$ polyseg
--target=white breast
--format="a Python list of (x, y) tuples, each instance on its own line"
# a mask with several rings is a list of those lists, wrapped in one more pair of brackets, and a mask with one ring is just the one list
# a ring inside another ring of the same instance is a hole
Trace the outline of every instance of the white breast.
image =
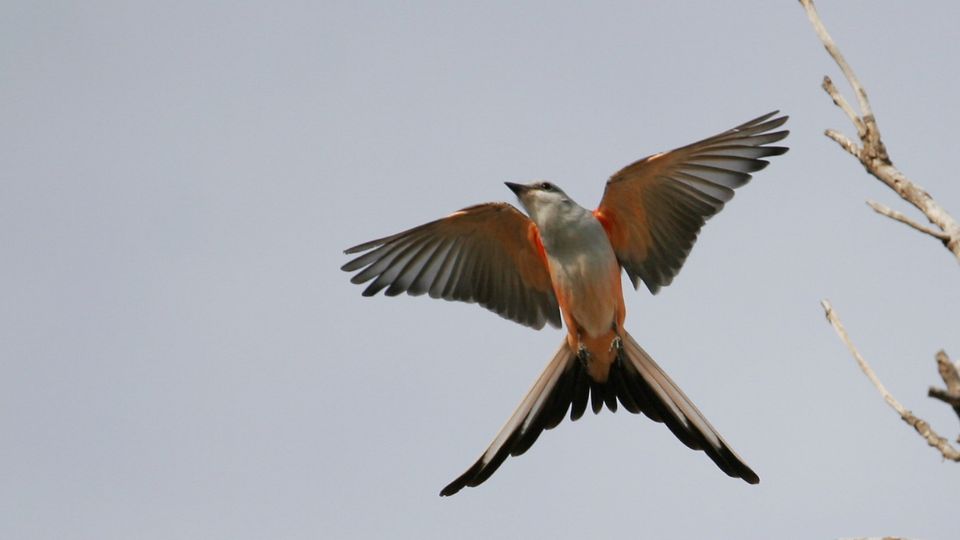
[[(591, 336), (598, 336), (608, 332), (615, 320), (619, 300), (618, 295), (620, 275), (618, 262), (605, 231), (597, 219), (588, 210), (551, 224), (541, 231), (544, 245), (558, 297), (571, 313), (576, 322)], [(569, 326), (574, 321), (567, 321)]]

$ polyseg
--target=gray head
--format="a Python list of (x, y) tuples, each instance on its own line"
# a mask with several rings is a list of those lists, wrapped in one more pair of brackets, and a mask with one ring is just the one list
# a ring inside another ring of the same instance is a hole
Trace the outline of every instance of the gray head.
[(505, 183), (517, 196), (520, 202), (531, 218), (541, 229), (550, 222), (567, 216), (573, 209), (582, 210), (564, 191), (552, 183), (543, 181), (536, 181), (528, 184)]

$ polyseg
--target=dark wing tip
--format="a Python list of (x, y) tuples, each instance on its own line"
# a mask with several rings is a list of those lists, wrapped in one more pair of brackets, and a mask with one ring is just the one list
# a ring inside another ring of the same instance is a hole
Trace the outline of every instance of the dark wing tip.
[(774, 110), (745, 122), (731, 129), (734, 131), (758, 126), (769, 120), (771, 125), (768, 130), (783, 124), (790, 117), (786, 115), (775, 118), (774, 117), (780, 113), (780, 110)]
[[(360, 261), (365, 256), (361, 256), (357, 257), (347, 262), (340, 267), (341, 270), (347, 272), (353, 272), (367, 266)], [(350, 280), (354, 283), (361, 283), (366, 280), (356, 281)]]
[(773, 118), (772, 122), (778, 122), (777, 126), (784, 123), (791, 117), (786, 114), (780, 115), (781, 111), (778, 109), (765, 114), (750, 122), (751, 123), (761, 123), (769, 119)]
[(766, 149), (773, 148), (780, 148), (778, 147), (765, 146), (767, 144), (783, 140), (790, 134), (790, 130), (780, 130), (782, 131), (771, 132), (767, 132), (766, 136), (767, 140), (763, 144), (761, 147)]
[(344, 250), (344, 254), (354, 254), (369, 250), (377, 246), (383, 244), (387, 240), (391, 239), (393, 237), (385, 237), (387, 238), (378, 239), (362, 243), (346, 249)]
[[(764, 157), (768, 157), (782, 155), (789, 151), (789, 147), (779, 146), (765, 146), (763, 147), (767, 152)], [(789, 131), (779, 132), (783, 133), (785, 138), (789, 133)]]
[(768, 132), (785, 124), (789, 120), (789, 115), (774, 117), (780, 111), (774, 111), (748, 121), (731, 129), (730, 132), (749, 131), (756, 133)]
[(775, 116), (781, 112), (777, 109), (757, 117), (742, 124), (744, 126), (759, 124)]

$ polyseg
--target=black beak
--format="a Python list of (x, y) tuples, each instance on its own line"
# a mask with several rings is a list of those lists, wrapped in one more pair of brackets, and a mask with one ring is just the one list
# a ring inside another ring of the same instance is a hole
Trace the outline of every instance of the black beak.
[(530, 189), (530, 187), (525, 185), (509, 182), (505, 182), (505, 185), (519, 197), (524, 193)]

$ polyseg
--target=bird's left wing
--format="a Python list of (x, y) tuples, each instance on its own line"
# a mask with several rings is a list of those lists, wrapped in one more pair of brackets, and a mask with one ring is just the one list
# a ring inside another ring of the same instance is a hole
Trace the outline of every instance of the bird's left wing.
[(669, 284), (679, 271), (706, 220), (721, 210), (733, 196), (734, 190), (749, 181), (752, 173), (764, 168), (769, 163), (762, 158), (786, 153), (787, 147), (767, 146), (788, 136), (787, 130), (775, 131), (789, 118), (772, 112), (714, 136), (674, 150), (650, 156), (625, 167), (611, 177), (595, 215), (605, 227), (617, 257), (636, 287), (643, 281), (652, 293)]
[(355, 246), (344, 252), (348, 254), (363, 253), (341, 267), (346, 272), (360, 271), (350, 280), (358, 284), (373, 280), (362, 293), (370, 297), (385, 288), (385, 295), (392, 296), (405, 292), (412, 295), (428, 293), (431, 297), (476, 303), (504, 317), (524, 325), (539, 329), (547, 323), (559, 328), (561, 322), (559, 310), (537, 230), (531, 220), (508, 203), (485, 203), (460, 210), (446, 217), (394, 235)]

